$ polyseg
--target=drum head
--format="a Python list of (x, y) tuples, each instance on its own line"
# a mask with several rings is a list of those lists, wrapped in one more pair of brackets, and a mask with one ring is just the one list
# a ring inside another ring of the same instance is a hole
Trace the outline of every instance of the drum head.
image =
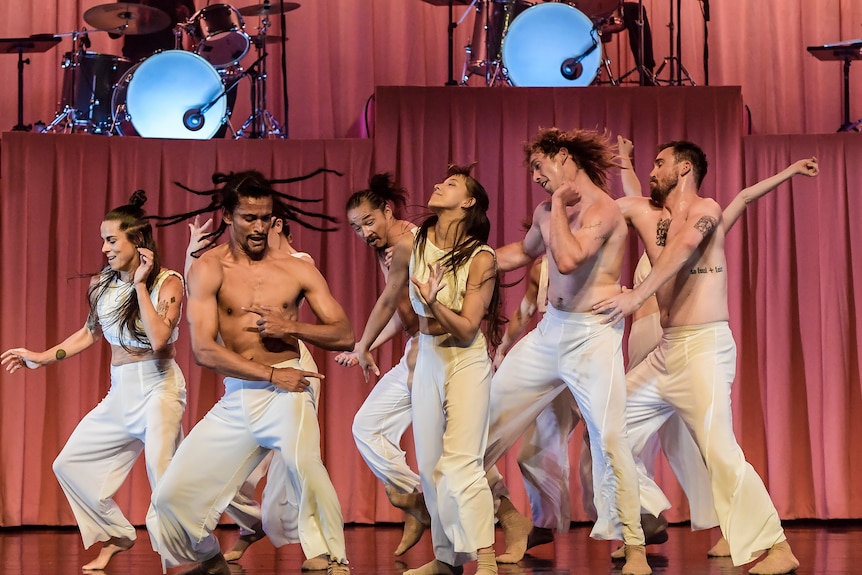
[[(578, 9), (563, 3), (543, 3), (528, 8), (512, 22), (503, 41), (502, 57), (510, 82), (516, 86), (554, 87), (585, 86), (590, 85), (598, 72), (602, 57), (601, 42), (591, 20)], [(564, 76), (561, 69), (566, 60), (580, 58), (581, 73), (572, 79)]]
[(222, 97), (203, 114), (203, 122), (199, 129), (192, 129), (185, 117), (190, 110), (199, 110), (216, 98), (224, 90), (218, 71), (201, 57), (190, 52), (174, 50), (156, 54), (145, 60), (130, 71), (131, 75), (126, 88), (126, 112), (137, 133), (143, 137), (191, 139), (209, 139), (217, 132), (226, 115), (226, 98)]

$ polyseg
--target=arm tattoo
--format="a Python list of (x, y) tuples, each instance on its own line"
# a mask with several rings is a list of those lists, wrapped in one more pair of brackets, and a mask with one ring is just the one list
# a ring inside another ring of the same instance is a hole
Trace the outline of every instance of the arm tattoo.
[(64, 359), (67, 355), (66, 351), (62, 349), (58, 349), (55, 354), (56, 359), (59, 361)]
[(711, 233), (716, 227), (717, 221), (714, 217), (708, 216), (702, 216), (694, 225), (695, 229), (696, 229), (705, 237)]
[[(168, 309), (169, 304), (167, 301), (163, 300), (159, 302), (156, 312), (158, 316), (162, 318), (166, 316)], [(173, 297), (172, 300), (173, 302)]]

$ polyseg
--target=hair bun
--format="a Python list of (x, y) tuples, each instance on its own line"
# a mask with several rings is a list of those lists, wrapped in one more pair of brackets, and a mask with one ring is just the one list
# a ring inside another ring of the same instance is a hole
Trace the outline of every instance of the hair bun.
[(394, 186), (394, 177), (389, 173), (379, 173), (373, 175), (369, 180), (369, 186), (370, 190), (384, 197), (391, 195), (391, 191)]
[(146, 193), (143, 189), (139, 189), (134, 192), (131, 196), (129, 200), (129, 205), (135, 207), (140, 208), (146, 203), (147, 199)]

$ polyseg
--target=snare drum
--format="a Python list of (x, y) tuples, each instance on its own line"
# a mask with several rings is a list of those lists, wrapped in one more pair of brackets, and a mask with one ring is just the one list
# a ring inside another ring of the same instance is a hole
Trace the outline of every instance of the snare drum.
[[(194, 53), (178, 50), (159, 52), (135, 65), (123, 77), (115, 89), (111, 100), (115, 123), (121, 135), (139, 135), (143, 137), (188, 139), (211, 139), (226, 120), (226, 97), (217, 98), (224, 88), (219, 74), (211, 64)], [(214, 104), (202, 114), (203, 120), (198, 127), (189, 117), (215, 100)]]
[(111, 121), (111, 98), (115, 86), (125, 72), (131, 68), (132, 62), (124, 57), (88, 52), (79, 54), (74, 59), (72, 53), (66, 52), (64, 56), (62, 66), (64, 70), (59, 114), (63, 113), (67, 108), (75, 111), (75, 124), (81, 126), (87, 131), (95, 133), (108, 133)]
[(597, 75), (602, 59), (602, 50), (597, 31), (589, 17), (574, 7), (563, 3), (543, 3), (528, 8), (512, 22), (503, 41), (502, 58), (510, 83), (516, 86), (538, 86), (560, 87), (589, 85)]
[(213, 4), (203, 8), (194, 15), (190, 21), (191, 28), (190, 33), (195, 45), (194, 51), (218, 69), (236, 65), (248, 52), (250, 48), (250, 38), (244, 30), (244, 22), (238, 10), (227, 4)]

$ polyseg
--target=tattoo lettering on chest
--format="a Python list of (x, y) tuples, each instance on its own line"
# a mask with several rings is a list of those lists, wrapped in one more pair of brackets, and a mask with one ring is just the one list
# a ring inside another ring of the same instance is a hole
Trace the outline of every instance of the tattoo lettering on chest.
[(689, 272), (691, 276), (692, 275), (704, 274), (715, 273), (721, 273), (725, 270), (723, 266), (708, 266), (706, 267), (701, 267), (691, 268)]
[(660, 218), (657, 224), (656, 235), (656, 246), (664, 246), (666, 245), (668, 230), (671, 223), (671, 218)]

